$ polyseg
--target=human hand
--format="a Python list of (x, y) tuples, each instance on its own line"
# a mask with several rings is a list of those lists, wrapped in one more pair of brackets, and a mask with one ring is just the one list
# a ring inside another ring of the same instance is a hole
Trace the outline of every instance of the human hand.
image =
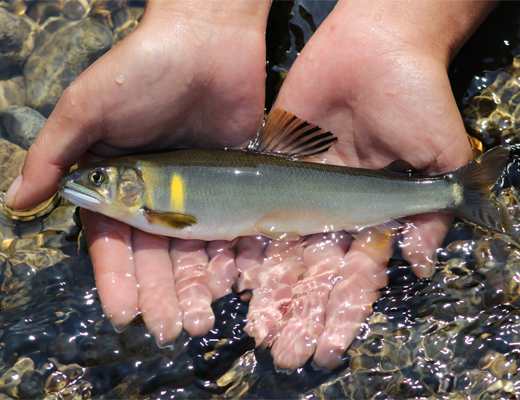
[[(291, 69), (275, 104), (337, 135), (339, 139), (322, 158), (331, 164), (378, 169), (397, 159), (405, 159), (425, 174), (437, 174), (453, 170), (471, 161), (471, 151), (458, 108), (452, 94), (446, 68), (451, 58), (491, 9), (494, 3), (476, 2), (404, 2), (386, 1), (372, 2), (354, 1), (339, 3), (308, 43)], [(342, 364), (342, 356), (370, 313), (372, 304), (379, 296), (379, 289), (386, 285), (386, 264), (392, 253), (391, 244), (383, 249), (372, 248), (366, 243), (337, 236), (316, 246), (317, 237), (292, 249), (295, 258), (302, 260), (298, 272), (303, 280), (293, 280), (283, 290), (270, 283), (274, 280), (289, 279), (289, 273), (280, 274), (281, 263), (264, 267), (250, 286), (262, 288), (254, 290), (249, 310), (248, 332), (260, 343), (265, 341), (272, 346), (271, 353), (277, 365), (292, 369), (302, 365), (314, 352), (314, 362), (318, 365), (333, 368)], [(403, 255), (419, 278), (434, 273), (435, 250), (441, 244), (453, 217), (441, 214), (429, 214), (409, 218), (400, 243)]]
[[(136, 152), (177, 147), (239, 147), (248, 141), (261, 126), (264, 104), (265, 60), (265, 28), (270, 1), (230, 1), (194, 2), (153, 0), (148, 2), (141, 22), (134, 32), (90, 67), (66, 90), (28, 153), (22, 174), (9, 191), (5, 202), (14, 208), (23, 209), (32, 206), (53, 194), (56, 189), (56, 180), (67, 173), (72, 165), (82, 158), (82, 162)], [(194, 311), (191, 299), (193, 287), (174, 290), (173, 272), (178, 272), (177, 281), (181, 286), (183, 276), (180, 268), (173, 268), (169, 255), (170, 240), (149, 235), (99, 215), (85, 212), (83, 220), (95, 269), (96, 281), (105, 312), (116, 326), (127, 325), (140, 310), (147, 325), (162, 344), (177, 336), (179, 331), (179, 307), (184, 305), (185, 326), (192, 336), (207, 332), (209, 322), (199, 315), (199, 325), (194, 314), (211, 314), (211, 296), (202, 296), (203, 311)], [(198, 254), (194, 247), (188, 252), (188, 260)]]

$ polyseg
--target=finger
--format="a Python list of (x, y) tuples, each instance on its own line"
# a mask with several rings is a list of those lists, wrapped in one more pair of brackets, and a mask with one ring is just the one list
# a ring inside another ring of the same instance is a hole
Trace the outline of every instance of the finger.
[(344, 258), (340, 273), (341, 279), (332, 289), (326, 311), (326, 322), (324, 330), (317, 340), (317, 344), (314, 361), (317, 365), (332, 369), (342, 365), (344, 352), (359, 333), (362, 324), (372, 311), (372, 305), (380, 296), (379, 289), (387, 285), (386, 265), (393, 252), (392, 242), (382, 249), (375, 249), (361, 241), (354, 240)]
[(258, 288), (254, 289), (248, 312), (248, 321), (244, 329), (250, 336), (255, 338), (255, 342), (257, 346), (261, 344), (282, 317), (292, 297), (292, 285), (296, 283), (305, 269), (303, 261), (303, 246), (299, 246), (303, 239), (297, 241), (286, 242), (282, 241), (272, 241), (266, 248), (265, 252), (266, 258), (257, 276)]
[(412, 271), (420, 278), (432, 276), (434, 274), (437, 261), (436, 253), (438, 248), (440, 247), (453, 220), (453, 216), (436, 213), (431, 213), (411, 217), (409, 222), (406, 228), (403, 232), (403, 237), (401, 245), (403, 257), (409, 262), (412, 267)]
[(232, 242), (226, 241), (212, 241), (207, 243), (206, 252), (209, 258), (209, 261), (205, 271), (212, 297), (212, 301), (224, 296), (232, 292), (232, 287), (235, 283), (238, 276), (238, 270), (235, 264), (235, 251), (229, 248)]
[(160, 346), (176, 339), (181, 334), (183, 314), (176, 294), (172, 263), (169, 254), (169, 239), (144, 232), (133, 228), (132, 240), (139, 297), (139, 308), (146, 326), (155, 337)]
[(206, 242), (198, 240), (192, 240), (172, 239), (170, 242), (170, 259), (172, 260), (175, 283), (175, 287), (181, 308), (184, 314), (183, 321), (184, 328), (192, 336), (196, 336), (205, 334), (213, 327), (215, 318), (211, 307), (212, 297), (205, 271), (208, 261), (208, 257), (205, 250)]
[(81, 219), (84, 226), (87, 243), (89, 247), (89, 253), (93, 263), (97, 288), (103, 308), (105, 314), (116, 327), (128, 325), (138, 313), (138, 297), (137, 282), (135, 274), (131, 236), (131, 228), (127, 225), (102, 215), (81, 209)]
[(351, 241), (351, 236), (343, 232), (314, 235), (305, 241), (304, 246), (303, 259), (307, 268), (302, 279), (292, 286), (293, 296), (287, 311), (283, 316), (271, 342), (271, 354), (276, 365), (282, 368), (293, 370), (303, 365), (314, 354), (316, 347), (316, 340), (322, 332), (325, 325), (325, 312), (330, 293), (338, 276), (343, 259)]
[(264, 250), (270, 240), (263, 236), (253, 237), (251, 236), (242, 238), (241, 239), (236, 246), (236, 254), (235, 263), (240, 274), (236, 282), (236, 291), (241, 292), (247, 289), (253, 289), (259, 287), (256, 281), (257, 277), (265, 258)]

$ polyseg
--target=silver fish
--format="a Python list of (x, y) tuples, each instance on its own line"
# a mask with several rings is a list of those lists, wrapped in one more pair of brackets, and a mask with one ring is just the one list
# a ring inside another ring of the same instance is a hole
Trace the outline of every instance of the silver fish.
[(57, 183), (63, 197), (80, 206), (106, 215), (147, 232), (186, 239), (227, 240), (249, 235), (264, 235), (273, 239), (294, 240), (301, 236), (321, 232), (345, 230), (357, 235), (369, 226), (383, 244), (390, 231), (400, 225), (395, 220), (407, 216), (433, 212), (450, 213), (490, 230), (517, 236), (517, 232), (506, 205), (498, 201), (491, 190), (507, 165), (509, 148), (496, 147), (472, 162), (452, 172), (435, 176), (413, 177), (381, 170), (362, 169), (297, 161), (328, 150), (336, 138), (331, 134), (278, 108), (268, 116), (264, 129), (253, 138), (246, 150), (200, 149), (182, 149), (166, 153), (129, 156), (102, 161), (76, 170)]

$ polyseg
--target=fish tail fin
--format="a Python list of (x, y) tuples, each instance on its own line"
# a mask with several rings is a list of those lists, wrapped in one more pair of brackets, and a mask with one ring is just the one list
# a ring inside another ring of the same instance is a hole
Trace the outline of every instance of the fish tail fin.
[(518, 236), (518, 232), (513, 224), (513, 217), (508, 213), (508, 208), (504, 201), (497, 198), (492, 191), (493, 186), (501, 176), (508, 161), (509, 148), (500, 146), (492, 149), (470, 163), (460, 168), (452, 173), (460, 188), (462, 193), (458, 197), (456, 208), (453, 213), (458, 217), (476, 224), (492, 231), (509, 235), (514, 237)]

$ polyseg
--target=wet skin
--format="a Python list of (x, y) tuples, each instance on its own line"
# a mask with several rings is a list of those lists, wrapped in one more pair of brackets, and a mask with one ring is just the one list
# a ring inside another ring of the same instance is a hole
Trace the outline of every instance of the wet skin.
[[(83, 73), (65, 93), (28, 154), (19, 193), (9, 199), (12, 206), (23, 209), (53, 194), (55, 182), (83, 155), (83, 162), (149, 149), (183, 146), (241, 147), (260, 127), (263, 105), (265, 52), (264, 33), (269, 2), (155, 2), (149, 2), (140, 26), (132, 34)], [(214, 325), (210, 302), (229, 292), (238, 276), (237, 290), (253, 289), (247, 329), (259, 345), (271, 343), (274, 360), (281, 367), (292, 369), (303, 364), (312, 354), (316, 364), (332, 368), (341, 364), (342, 355), (357, 333), (386, 282), (386, 264), (392, 248), (374, 249), (344, 233), (318, 235), (296, 242), (272, 242), (248, 237), (231, 250), (226, 242), (183, 241), (150, 235), (99, 215), (83, 212), (83, 221), (95, 270), (97, 285), (105, 312), (115, 325), (127, 325), (138, 312), (161, 344), (173, 340), (183, 327), (192, 335), (204, 334)], [(382, 0), (368, 5), (364, 1), (340, 2), (307, 45), (292, 68), (275, 104), (338, 135), (339, 140), (322, 159), (334, 164), (377, 169), (400, 157), (430, 174), (450, 171), (468, 162), (472, 153), (445, 73), (450, 59), (494, 5), (486, 2), (397, 2)], [(444, 215), (424, 215), (412, 218), (402, 240), (404, 254), (418, 276), (433, 274), (432, 257), (452, 219)], [(126, 76), (122, 85), (115, 81), (118, 75)]]

